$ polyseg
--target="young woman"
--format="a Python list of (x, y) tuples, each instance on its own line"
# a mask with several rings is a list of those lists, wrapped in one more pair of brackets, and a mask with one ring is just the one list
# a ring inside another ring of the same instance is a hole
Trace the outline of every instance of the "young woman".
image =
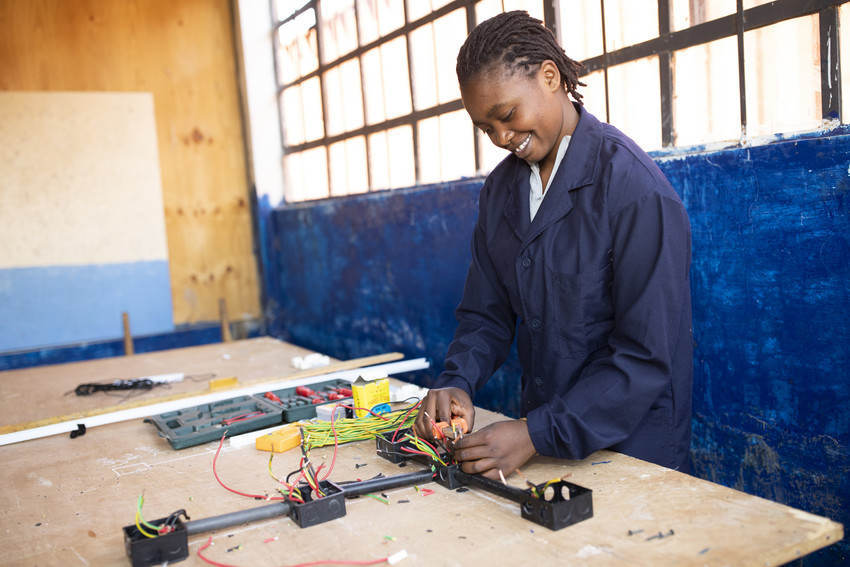
[[(521, 420), (500, 421), (465, 436), (453, 447), (464, 471), (497, 479), (514, 471), (535, 454), (579, 460), (604, 447), (687, 472), (690, 440), (692, 372), (692, 341), (689, 272), (691, 247), (689, 222), (681, 201), (652, 159), (624, 134), (584, 110), (577, 89), (580, 64), (567, 57), (551, 32), (526, 12), (514, 11), (499, 15), (476, 26), (459, 51), (457, 69), (463, 103), (474, 124), (496, 145), (512, 152), (489, 175), (480, 193), (479, 217), (472, 236), (472, 259), (456, 316), (459, 323), (445, 360), (445, 369), (424, 401), (415, 426), (419, 434), (431, 438), (431, 420), (448, 421), (454, 416), (464, 417), (472, 428), (475, 419), (472, 398), (508, 356), (515, 335), (522, 372)], [(638, 88), (634, 110), (640, 113)]]

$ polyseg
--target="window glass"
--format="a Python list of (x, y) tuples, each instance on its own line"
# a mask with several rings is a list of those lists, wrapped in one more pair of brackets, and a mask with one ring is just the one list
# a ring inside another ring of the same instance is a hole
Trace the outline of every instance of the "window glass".
[(406, 46), (406, 38), (401, 36), (365, 53), (362, 58), (367, 122), (373, 124), (409, 113), (412, 108)]
[(354, 0), (323, 0), (319, 4), (320, 8), (322, 35), (323, 63), (328, 63), (358, 48), (356, 21), (354, 5)]
[(478, 153), (480, 164), (478, 175), (485, 175), (492, 171), (510, 152), (493, 144), (487, 135), (476, 127), (474, 130), (478, 145)]
[(671, 0), (670, 4), (671, 10), (671, 27), (673, 31), (677, 31), (722, 17), (736, 12), (736, 0)]
[(659, 35), (658, 22), (658, 11), (657, 0), (605, 0), (604, 7), (606, 49), (610, 52), (651, 39)]
[(593, 0), (561, 0), (558, 2), (559, 8), (559, 28), (560, 42), (568, 56), (579, 61), (603, 54), (602, 29), (602, 11), (600, 2)]
[(737, 41), (734, 36), (724, 39), (674, 52), (674, 71), (673, 122), (675, 133), (675, 145), (690, 145), (716, 141), (739, 140), (741, 135), (740, 100), (738, 84)]
[(437, 105), (437, 68), (433, 24), (429, 23), (415, 29), (410, 33), (411, 57), (411, 70), (413, 77), (413, 97), (414, 107), (418, 110), (431, 107)]
[(302, 110), (304, 117), (304, 138), (306, 142), (317, 140), (324, 136), (324, 123), (322, 111), (322, 98), (320, 82), (317, 76), (306, 81), (301, 84), (302, 106)]
[(467, 35), (466, 30), (466, 19), (465, 10), (461, 9), (452, 12), (434, 22), (434, 29), (436, 52), (437, 88), (439, 104), (459, 99), (460, 95), (456, 72), (457, 54)]
[(301, 110), (302, 106), (301, 86), (294, 86), (284, 89), (280, 97), (280, 110), (282, 125), (284, 144), (288, 146), (297, 145), (303, 143), (305, 139), (304, 130), (304, 115)]
[(500, 13), (515, 10), (525, 10), (532, 16), (542, 21), (544, 19), (543, 6), (543, 0), (482, 0), (475, 5), (476, 19), (477, 24)]
[(742, 4), (744, 10), (769, 3), (774, 0), (743, 0)]
[(412, 128), (408, 126), (403, 126), (370, 135), (368, 140), (369, 148), (369, 164), (372, 177), (372, 189), (384, 189), (415, 186), (415, 169), (413, 147)]
[(275, 9), (275, 15), (278, 21), (283, 20), (297, 11), (297, 10), (308, 3), (304, 0), (276, 0), (272, 3)]
[(746, 101), (747, 120), (746, 133), (748, 137), (781, 132), (790, 132), (815, 128), (821, 124), (821, 89), (818, 14), (813, 14), (744, 33)]
[(420, 170), (420, 183), (431, 183), (474, 176), (475, 172), (474, 162), (473, 131), (469, 118), (464, 109), (423, 120), (418, 123), (418, 143)]
[(359, 63), (358, 59), (352, 59), (327, 71), (323, 78), (323, 87), (325, 91), (327, 126), (327, 134), (331, 136), (362, 127), (364, 123), (360, 78)]
[(408, 21), (413, 22), (448, 4), (452, 0), (408, 0)]
[(659, 64), (657, 55), (612, 67), (608, 71), (609, 114), (610, 122), (634, 140), (646, 151), (662, 148), (659, 73)]
[(358, 20), (358, 27), (360, 34), (360, 44), (365, 45), (399, 28), (404, 25), (404, 0), (357, 0)]
[(586, 109), (602, 121), (606, 121), (607, 113), (605, 94), (605, 80), (604, 71), (599, 70), (580, 78), (580, 82), (584, 83), (587, 86), (579, 86), (577, 90), (582, 96), (582, 101)]
[(287, 201), (292, 202), (323, 198), (328, 197), (327, 152), (324, 146), (309, 150), (285, 155), (284, 160), (285, 197)]
[(338, 196), (364, 192), (368, 190), (367, 171), (366, 145), (365, 138), (361, 136), (334, 143), (329, 146), (330, 166), (330, 180), (331, 196)]
[(317, 69), (318, 61), (314, 10), (310, 9), (280, 27), (277, 35), (278, 45), (279, 81), (285, 84), (293, 81)]

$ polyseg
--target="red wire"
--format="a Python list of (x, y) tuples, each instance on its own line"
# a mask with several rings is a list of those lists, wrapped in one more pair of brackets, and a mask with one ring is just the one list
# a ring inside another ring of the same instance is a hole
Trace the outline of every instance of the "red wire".
[(212, 467), (214, 475), (216, 479), (222, 487), (231, 492), (239, 495), (257, 499), (280, 500), (284, 500), (284, 497), (269, 497), (266, 495), (261, 495), (249, 494), (238, 491), (227, 486), (222, 482), (217, 473), (216, 468), (216, 462), (221, 450), (226, 433), (226, 430), (220, 441), (213, 460)]
[(328, 471), (323, 479), (323, 480), (327, 480), (333, 470), (338, 450), (338, 440), (337, 433), (335, 429), (335, 420), (332, 414), (331, 421), (332, 431), (334, 435), (334, 452), (331, 464)]
[(398, 427), (395, 431), (392, 437), (391, 442), (396, 442), (397, 435), (410, 414), (414, 410), (418, 408), (421, 404), (421, 400), (415, 404), (403, 417)]
[[(379, 559), (364, 561), (327, 560), (295, 564), (288, 567), (310, 567), (318, 565), (374, 565), (387, 562), (388, 557), (384, 557)], [(202, 552), (212, 545), (212, 537), (209, 537), (208, 541), (198, 549), (197, 554), (200, 559), (209, 564), (219, 567), (237, 567), (232, 565), (216, 562), (204, 556)]]

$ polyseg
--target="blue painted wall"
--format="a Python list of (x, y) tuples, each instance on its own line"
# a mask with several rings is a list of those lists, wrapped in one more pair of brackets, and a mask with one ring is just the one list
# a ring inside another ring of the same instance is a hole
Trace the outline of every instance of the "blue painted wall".
[(122, 312), (130, 313), (131, 332), (138, 335), (164, 334), (174, 330), (168, 260), (153, 260), (103, 264), (60, 266), (42, 266), (0, 269), (0, 353), (18, 350), (104, 340), (123, 336)]
[[(696, 475), (850, 524), (850, 486), (848, 482), (850, 430), (850, 326), (846, 320), (850, 309), (850, 136), (838, 134), (784, 141), (762, 146), (660, 158), (659, 163), (681, 195), (692, 219), (694, 257), (692, 271), (695, 343), (695, 372), (693, 468)], [(427, 386), (442, 368), (442, 358), (454, 330), (453, 310), (459, 300), (469, 256), (469, 235), (477, 213), (477, 194), (482, 182), (477, 180), (273, 209), (266, 204), (259, 207), (269, 299), (267, 309), (271, 335), (344, 359), (396, 350), (410, 356), (430, 357), (432, 369), (413, 378)], [(518, 411), (518, 368), (515, 358), (510, 359), (475, 401), (480, 405), (515, 416)], [(806, 565), (830, 565), (846, 561), (850, 547), (842, 542), (803, 560)]]

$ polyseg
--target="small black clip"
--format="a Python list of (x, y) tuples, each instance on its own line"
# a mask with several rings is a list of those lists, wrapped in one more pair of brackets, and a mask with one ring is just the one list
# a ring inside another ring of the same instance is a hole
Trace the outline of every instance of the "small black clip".
[(84, 435), (86, 432), (86, 428), (85, 424), (78, 424), (77, 426), (77, 430), (71, 431), (70, 436), (70, 438), (74, 439), (75, 438)]

